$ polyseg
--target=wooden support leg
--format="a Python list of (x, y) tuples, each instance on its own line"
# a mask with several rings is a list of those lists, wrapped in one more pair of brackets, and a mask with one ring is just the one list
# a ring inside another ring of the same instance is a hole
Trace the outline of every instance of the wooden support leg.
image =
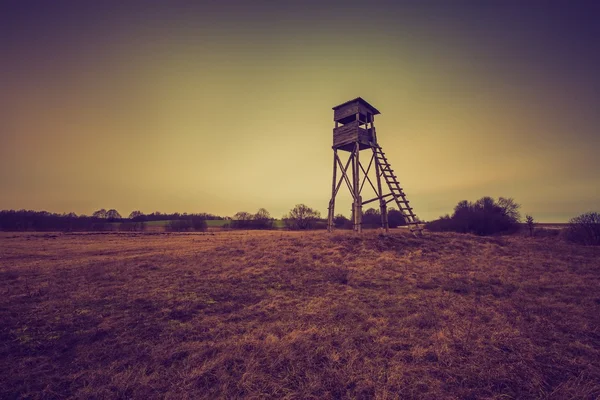
[(360, 146), (358, 142), (356, 142), (354, 150), (355, 157), (354, 162), (354, 214), (354, 230), (359, 233), (362, 232), (362, 202), (360, 194), (360, 179), (359, 175), (360, 167), (360, 162), (359, 158)]
[(333, 231), (333, 225), (335, 201), (336, 191), (336, 183), (337, 161), (337, 149), (334, 149), (333, 166), (332, 195), (331, 199), (329, 203), (328, 214), (328, 231), (331, 232)]
[(385, 200), (381, 199), (380, 202), (380, 210), (382, 222), (382, 227), (386, 233), (389, 232), (389, 225), (388, 218), (387, 205)]
[(357, 203), (357, 232), (361, 233), (362, 231), (362, 197), (360, 196), (358, 196)]

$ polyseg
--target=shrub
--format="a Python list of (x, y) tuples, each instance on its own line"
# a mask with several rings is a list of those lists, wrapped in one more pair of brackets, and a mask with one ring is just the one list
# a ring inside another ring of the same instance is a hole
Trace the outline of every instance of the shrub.
[(363, 212), (362, 219), (362, 224), (363, 228), (377, 228), (382, 226), (381, 215), (380, 211), (373, 208), (370, 208)]
[(145, 230), (146, 226), (145, 222), (122, 222), (119, 226), (119, 231), (138, 231), (140, 232)]
[(436, 232), (440, 232), (453, 231), (455, 230), (455, 224), (450, 216), (446, 215), (436, 220), (428, 222), (425, 225), (426, 229)]
[(114, 226), (110, 223), (106, 222), (96, 222), (91, 225), (90, 230), (95, 231), (110, 231), (114, 230)]
[(339, 214), (334, 217), (333, 221), (335, 228), (342, 229), (351, 229), (352, 227), (352, 222), (342, 214)]
[(569, 221), (569, 227), (565, 230), (565, 235), (568, 240), (575, 243), (585, 245), (600, 245), (600, 213), (594, 212), (588, 212), (574, 218)]
[(193, 218), (191, 219), (192, 229), (195, 231), (199, 231), (203, 232), (207, 230), (207, 223), (205, 219), (201, 218)]
[(388, 226), (391, 228), (397, 228), (397, 227), (406, 225), (406, 222), (402, 212), (391, 207), (388, 211)]
[(165, 226), (165, 231), (172, 232), (182, 232), (191, 230), (192, 226), (190, 220), (173, 220), (168, 222)]
[(518, 230), (520, 217), (518, 210), (520, 206), (513, 199), (500, 197), (497, 201), (490, 197), (484, 197), (474, 202), (462, 201), (457, 204), (451, 217), (448, 215), (439, 219), (426, 224), (426, 228), (432, 231), (452, 231), (462, 233), (471, 233), (479, 235), (487, 235), (499, 233), (511, 233)]
[(200, 218), (194, 218), (192, 219), (188, 219), (172, 220), (165, 226), (165, 230), (169, 232), (176, 232), (199, 231), (206, 231), (207, 227), (207, 224), (205, 220)]
[(316, 220), (312, 225), (310, 229), (314, 229), (318, 230), (327, 229), (327, 220), (319, 219), (320, 220)]

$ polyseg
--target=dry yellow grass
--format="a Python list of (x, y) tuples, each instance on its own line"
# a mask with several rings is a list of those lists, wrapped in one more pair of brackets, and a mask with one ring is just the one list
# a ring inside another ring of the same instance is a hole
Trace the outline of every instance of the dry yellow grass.
[(399, 232), (391, 235), (313, 232), (226, 232), (209, 234), (0, 234), (0, 398), (279, 398), (296, 399), (349, 398), (474, 398), (597, 398), (600, 393), (600, 249), (570, 245), (555, 239), (532, 239), (520, 237), (483, 238), (454, 234), (429, 234), (420, 240)]

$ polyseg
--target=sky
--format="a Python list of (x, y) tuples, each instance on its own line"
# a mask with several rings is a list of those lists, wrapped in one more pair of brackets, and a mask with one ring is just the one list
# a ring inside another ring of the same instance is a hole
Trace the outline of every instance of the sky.
[[(224, 216), (265, 207), (276, 218), (301, 202), (326, 214), (331, 193), (333, 108), (359, 95), (382, 111), (375, 119), (378, 138), (417, 215), (426, 221), (451, 212), (458, 201), (490, 196), (512, 197), (539, 222), (564, 222), (586, 211), (600, 211), (600, 16), (600, 6), (590, 1), (283, 1), (221, 1), (111, 1), (93, 2), (1, 1), (0, 11), (0, 209), (29, 209), (90, 214), (99, 208), (114, 208), (126, 216), (133, 210), (171, 212), (207, 212)], [(335, 211), (350, 216), (350, 198), (343, 186)]]

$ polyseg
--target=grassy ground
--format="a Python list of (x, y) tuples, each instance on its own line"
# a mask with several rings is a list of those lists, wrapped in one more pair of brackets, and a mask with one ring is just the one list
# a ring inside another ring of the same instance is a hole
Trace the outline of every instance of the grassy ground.
[(519, 237), (484, 238), (454, 234), (428, 234), (420, 240), (401, 232), (384, 237), (370, 231), (359, 237), (349, 233), (271, 231), (267, 232), (226, 232), (198, 234), (0, 234), (0, 398), (254, 398), (322, 399), (335, 398), (523, 399), (528, 398), (599, 398), (600, 386), (600, 249), (569, 245), (555, 238), (534, 239)]

